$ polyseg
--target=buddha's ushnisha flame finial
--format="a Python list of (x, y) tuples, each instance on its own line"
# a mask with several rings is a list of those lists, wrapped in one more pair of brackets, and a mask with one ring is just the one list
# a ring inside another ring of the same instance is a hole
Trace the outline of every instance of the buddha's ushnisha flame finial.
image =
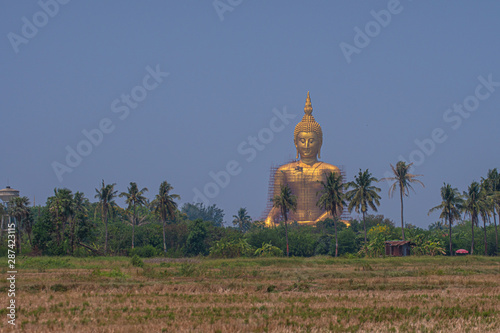
[(309, 91), (308, 91), (305, 105), (304, 109), (304, 113), (307, 115), (311, 115), (313, 110)]
[[(314, 116), (312, 116), (312, 110), (313, 112), (311, 100), (309, 92), (307, 94), (306, 103), (304, 109), (304, 115), (302, 119), (296, 126), (294, 132), (294, 142), (297, 146), (297, 135), (301, 132), (313, 132), (317, 134), (321, 147), (322, 143), (323, 136), (322, 132), (321, 127), (315, 120)], [(299, 154), (297, 149), (297, 159)], [(318, 157), (320, 158), (320, 153), (318, 153)]]

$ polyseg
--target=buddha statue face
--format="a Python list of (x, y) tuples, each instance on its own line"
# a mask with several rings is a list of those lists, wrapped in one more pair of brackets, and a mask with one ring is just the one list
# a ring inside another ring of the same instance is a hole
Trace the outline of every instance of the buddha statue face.
[(321, 142), (316, 132), (299, 132), (296, 137), (295, 144), (297, 151), (301, 158), (312, 159), (310, 158), (315, 158), (318, 156), (321, 146)]
[(320, 150), (322, 145), (322, 133), (321, 126), (317, 123), (312, 115), (312, 105), (309, 93), (308, 92), (304, 109), (304, 115), (301, 121), (296, 126), (294, 132), (294, 141), (297, 152), (296, 159), (300, 157), (303, 162), (307, 164), (313, 163), (317, 161), (317, 158), (321, 158)]

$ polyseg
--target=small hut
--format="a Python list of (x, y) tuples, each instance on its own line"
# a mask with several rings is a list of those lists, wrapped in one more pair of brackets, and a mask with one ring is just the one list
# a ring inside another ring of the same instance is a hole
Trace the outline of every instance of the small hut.
[(386, 241), (385, 244), (385, 252), (386, 256), (409, 256), (410, 254), (411, 245), (416, 245), (408, 241)]

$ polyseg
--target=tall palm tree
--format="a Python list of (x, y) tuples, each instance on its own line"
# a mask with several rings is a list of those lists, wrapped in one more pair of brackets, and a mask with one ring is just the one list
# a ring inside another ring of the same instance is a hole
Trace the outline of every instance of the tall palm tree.
[(402, 236), (403, 242), (405, 239), (404, 227), (403, 206), (403, 196), (409, 196), (409, 189), (414, 190), (411, 184), (413, 183), (417, 183), (425, 187), (423, 183), (419, 180), (415, 178), (423, 175), (414, 175), (409, 173), (409, 170), (413, 163), (407, 164), (403, 161), (399, 161), (394, 168), (392, 164), (390, 165), (393, 173), (394, 173), (394, 177), (387, 177), (380, 180), (394, 181), (394, 183), (390, 186), (389, 191), (389, 195), (391, 198), (396, 188), (399, 187), (401, 207), (401, 218)]
[[(16, 232), (16, 240), (15, 238), (16, 247), (21, 254), (21, 233), (23, 229), (26, 229), (26, 225), (29, 221), (30, 212), (29, 205), (30, 203), (28, 197), (22, 196), (24, 197), (15, 197), (10, 200), (9, 205), (9, 215), (15, 218)], [(28, 232), (29, 241), (31, 245), (31, 238)]]
[(55, 224), (56, 238), (58, 245), (62, 244), (67, 223), (69, 224), (74, 213), (74, 206), (73, 195), (72, 191), (66, 188), (54, 188), (54, 196), (48, 198), (49, 208)]
[(167, 252), (166, 245), (166, 236), (165, 232), (167, 219), (174, 220), (176, 215), (177, 204), (174, 200), (180, 199), (180, 196), (176, 194), (172, 194), (168, 193), (174, 188), (166, 181), (163, 181), (160, 185), (159, 190), (159, 194), (156, 195), (154, 201), (153, 199), (152, 205), (155, 211), (160, 217), (162, 222), (163, 228), (163, 240), (164, 252)]
[(454, 255), (453, 254), (452, 249), (452, 227), (453, 221), (460, 218), (460, 212), (462, 208), (464, 201), (459, 192), (458, 189), (454, 188), (449, 184), (444, 184), (441, 188), (441, 195), (442, 201), (440, 205), (434, 207), (429, 210), (428, 215), (433, 212), (437, 210), (442, 211), (439, 217), (448, 221), (449, 229), (449, 246), (450, 256)]
[(249, 216), (246, 208), (240, 208), (237, 213), (237, 215), (233, 215), (234, 220), (233, 221), (233, 225), (238, 226), (239, 230), (243, 232), (249, 231), (248, 230), (252, 221), (251, 217)]
[(273, 202), (273, 207), (280, 209), (282, 217), (284, 218), (285, 228), (286, 243), (287, 257), (289, 256), (289, 247), (287, 226), (288, 216), (288, 211), (296, 211), (297, 203), (297, 196), (293, 195), (289, 186), (287, 185), (280, 185), (280, 194), (275, 196), (272, 200)]
[(139, 190), (137, 184), (134, 182), (130, 182), (130, 187), (127, 188), (127, 192), (123, 192), (119, 194), (119, 197), (125, 197), (129, 212), (132, 209), (132, 219), (131, 217), (132, 225), (132, 249), (134, 248), (135, 240), (135, 226), (137, 222), (136, 209), (137, 206), (142, 206), (147, 204), (147, 198), (143, 194), (149, 190), (146, 188)]
[(491, 196), (493, 203), (492, 207), (492, 211), (495, 229), (495, 239), (496, 253), (498, 253), (498, 233), (497, 222), (496, 217), (499, 212), (500, 206), (500, 175), (495, 167), (495, 169), (489, 169), (487, 176), (487, 180), (489, 183), (490, 192), (489, 195)]
[(84, 197), (84, 193), (78, 191), (74, 193), (73, 204), (73, 215), (71, 219), (71, 225), (70, 223), (71, 230), (70, 234), (71, 250), (72, 255), (75, 247), (75, 239), (77, 238), (76, 233), (76, 227), (79, 222), (79, 218), (78, 216), (82, 215), (86, 215), (87, 211), (88, 199)]
[(471, 246), (471, 254), (473, 254), (474, 248), (474, 225), (478, 225), (478, 217), (480, 213), (483, 208), (483, 194), (481, 190), (480, 184), (474, 181), (468, 188), (467, 192), (464, 192), (463, 194), (465, 201), (463, 205), (462, 210), (465, 214), (471, 216), (471, 233), (472, 237)]
[(102, 222), (103, 221), (105, 225), (105, 242), (104, 253), (107, 254), (108, 246), (108, 219), (111, 208), (115, 206), (114, 198), (115, 198), (118, 191), (114, 190), (115, 183), (106, 185), (102, 179), (102, 184), (100, 189), (95, 189), (96, 193), (95, 198), (99, 199), (99, 207), (101, 211)]
[(335, 251), (335, 257), (339, 256), (338, 255), (338, 244), (337, 223), (345, 205), (346, 205), (345, 199), (343, 179), (342, 175), (340, 173), (332, 172), (326, 176), (326, 181), (321, 181), (323, 188), (318, 192), (320, 196), (317, 203), (318, 206), (331, 213), (334, 221), (335, 239), (336, 246)]
[(486, 221), (490, 221), (490, 218), (494, 209), (494, 200), (491, 194), (491, 186), (490, 182), (486, 179), (482, 179), (480, 186), (480, 197), (482, 201), (481, 208), (479, 214), (483, 220), (484, 242), (484, 255), (487, 256), (487, 240)]
[(378, 194), (382, 189), (372, 185), (372, 182), (378, 182), (377, 178), (373, 177), (367, 168), (363, 173), (360, 168), (358, 175), (354, 177), (356, 181), (352, 181), (346, 184), (346, 189), (353, 188), (352, 190), (346, 192), (346, 198), (349, 202), (348, 209), (351, 213), (354, 207), (358, 215), (361, 211), (363, 219), (363, 223), (365, 243), (367, 243), (367, 231), (366, 229), (365, 216), (369, 205), (377, 213), (377, 206), (379, 206), (381, 197)]

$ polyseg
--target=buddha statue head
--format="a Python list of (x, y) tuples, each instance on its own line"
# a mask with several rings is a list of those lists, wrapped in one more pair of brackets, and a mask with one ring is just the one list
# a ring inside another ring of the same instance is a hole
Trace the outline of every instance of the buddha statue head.
[(296, 159), (300, 156), (301, 160), (317, 160), (316, 157), (321, 158), (320, 151), (322, 144), (323, 136), (321, 126), (317, 123), (312, 115), (313, 110), (309, 92), (308, 91), (304, 111), (305, 114), (300, 122), (296, 126), (294, 132), (294, 141), (297, 152)]

